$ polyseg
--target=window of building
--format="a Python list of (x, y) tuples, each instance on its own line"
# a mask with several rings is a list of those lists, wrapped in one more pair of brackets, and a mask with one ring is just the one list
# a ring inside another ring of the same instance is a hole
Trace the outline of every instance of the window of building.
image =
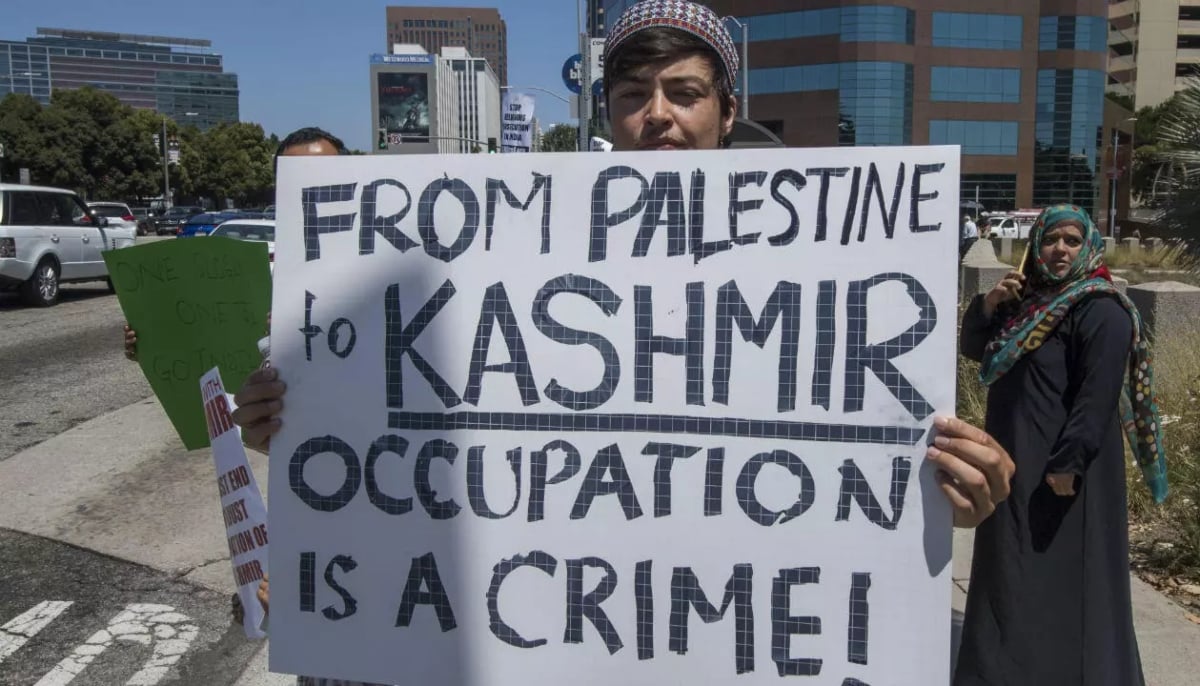
[(838, 89), (839, 64), (829, 64), (807, 65), (785, 67), (750, 69), (750, 93), (759, 94), (784, 93)]
[(1035, 127), (1034, 202), (1041, 206), (1064, 202), (1077, 204), (1094, 212), (1099, 180), (1097, 174), (1099, 158), (1098, 151), (1102, 143), (1103, 93), (1106, 74), (1100, 70), (1066, 69), (1061, 70), (1045, 69), (1037, 72), (1037, 101)]
[(992, 68), (938, 67), (931, 67), (931, 99), (935, 101), (960, 102), (1016, 103), (1020, 102), (1020, 70), (1016, 68)]
[(749, 38), (751, 42), (837, 34), (841, 33), (841, 10), (837, 8), (767, 14), (740, 18), (749, 28)]
[(1114, 55), (1123, 57), (1132, 55), (1133, 51), (1133, 42), (1119, 42), (1108, 47)]
[(1180, 49), (1200, 49), (1200, 35), (1192, 35), (1180, 34), (1177, 39), (1177, 47)]
[(905, 8), (890, 6), (851, 6), (840, 9), (840, 39), (845, 42), (890, 42), (908, 44), (913, 44), (914, 20), (914, 11)]
[(911, 143), (911, 131), (913, 88), (913, 69), (911, 64), (895, 62), (849, 62), (839, 65), (839, 145), (906, 145)]
[(1180, 6), (1179, 9), (1178, 19), (1181, 21), (1200, 21), (1200, 6), (1193, 5), (1191, 6)]
[(991, 212), (1012, 210), (1016, 209), (1016, 186), (1017, 180), (1015, 174), (962, 174), (960, 182), (960, 200), (977, 202), (983, 206), (983, 211)]
[(933, 12), (932, 40), (933, 46), (1009, 50), (1019, 50), (1022, 46), (1022, 19), (1019, 15), (943, 12)]
[(1175, 69), (1175, 76), (1178, 78), (1182, 78), (1200, 76), (1200, 64), (1188, 63), (1177, 63)]
[(952, 120), (929, 120), (929, 141), (931, 145), (960, 145), (964, 155), (1016, 155), (1018, 142), (1018, 123), (1014, 121), (974, 121)]
[(1107, 49), (1109, 27), (1107, 18), (1098, 16), (1048, 16), (1040, 18), (1039, 27), (1039, 49), (1044, 50), (1067, 49), (1065, 50), (1103, 51)]

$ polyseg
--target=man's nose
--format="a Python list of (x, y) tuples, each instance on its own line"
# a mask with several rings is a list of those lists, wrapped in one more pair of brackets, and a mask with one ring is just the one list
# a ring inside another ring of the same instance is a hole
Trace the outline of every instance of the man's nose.
[(663, 126), (669, 126), (671, 118), (669, 102), (665, 94), (660, 90), (656, 89), (651, 95), (648, 102), (646, 116), (648, 120), (656, 125)]

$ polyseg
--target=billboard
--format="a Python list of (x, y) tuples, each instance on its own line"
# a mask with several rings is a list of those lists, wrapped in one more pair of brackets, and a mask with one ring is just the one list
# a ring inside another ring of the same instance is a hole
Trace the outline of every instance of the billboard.
[(430, 131), (429, 74), (406, 72), (379, 72), (377, 76), (378, 128), (386, 130), (389, 144), (394, 145), (401, 143), (427, 143)]

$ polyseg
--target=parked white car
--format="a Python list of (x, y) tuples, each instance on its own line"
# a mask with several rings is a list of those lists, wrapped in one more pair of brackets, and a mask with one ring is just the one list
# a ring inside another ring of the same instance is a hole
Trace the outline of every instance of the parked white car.
[(94, 213), (72, 191), (55, 188), (0, 183), (0, 289), (18, 289), (26, 302), (36, 306), (51, 306), (57, 302), (61, 283), (107, 280), (108, 274), (101, 253), (106, 250), (124, 248), (134, 245), (136, 227), (126, 228), (110, 224), (107, 218)]
[(137, 221), (129, 206), (123, 203), (99, 201), (87, 203), (90, 210), (108, 219), (109, 227), (127, 228), (132, 229), (137, 235)]
[(271, 220), (247, 219), (231, 219), (219, 224), (209, 235), (213, 237), (222, 237), (250, 241), (266, 243), (272, 271), (273, 267), (275, 246), (275, 221)]
[(1007, 238), (1027, 238), (1032, 224), (1032, 220), (1027, 221), (1023, 218), (1008, 216), (1002, 217), (991, 217), (988, 224), (990, 235), (994, 237)]

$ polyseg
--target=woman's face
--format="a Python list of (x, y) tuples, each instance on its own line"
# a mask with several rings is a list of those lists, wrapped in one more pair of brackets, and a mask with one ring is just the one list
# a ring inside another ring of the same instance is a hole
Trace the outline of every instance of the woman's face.
[(1059, 222), (1045, 231), (1042, 238), (1039, 255), (1050, 273), (1056, 277), (1061, 278), (1069, 273), (1074, 262), (1081, 251), (1084, 241), (1084, 229), (1076, 220), (1065, 220)]

